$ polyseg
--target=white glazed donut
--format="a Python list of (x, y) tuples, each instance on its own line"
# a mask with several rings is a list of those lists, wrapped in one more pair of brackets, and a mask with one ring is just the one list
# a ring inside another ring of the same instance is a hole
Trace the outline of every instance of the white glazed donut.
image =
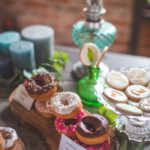
[(15, 142), (19, 139), (18, 138), (16, 131), (14, 129), (7, 127), (0, 127), (0, 133), (2, 134), (3, 138), (5, 141), (5, 147), (4, 145), (5, 149), (10, 149), (14, 146)]
[(127, 77), (122, 73), (114, 70), (111, 71), (111, 73), (110, 71), (106, 77), (106, 81), (109, 86), (118, 90), (123, 90), (129, 85), (129, 81)]
[(105, 89), (103, 93), (106, 98), (111, 101), (117, 103), (126, 103), (127, 101), (127, 96), (122, 92), (118, 90), (112, 88), (109, 88)]
[[(50, 100), (51, 104), (51, 108), (54, 113), (57, 117), (64, 118), (71, 118), (78, 114), (81, 111), (82, 107), (82, 105), (80, 97), (76, 94), (72, 92), (58, 92), (60, 93), (56, 93)], [(47, 105), (49, 105), (49, 102), (47, 102)]]
[(146, 97), (146, 98), (141, 99), (139, 103), (139, 108), (146, 112), (150, 112), (150, 97)]
[(146, 69), (140, 68), (130, 68), (128, 72), (127, 71), (127, 76), (131, 84), (141, 85), (145, 86), (149, 84), (148, 83), (150, 82), (150, 72), (145, 70)]
[(126, 89), (126, 93), (127, 95), (130, 99), (130, 100), (138, 102), (139, 100), (146, 97), (150, 95), (150, 90), (147, 88), (141, 85), (131, 85)]

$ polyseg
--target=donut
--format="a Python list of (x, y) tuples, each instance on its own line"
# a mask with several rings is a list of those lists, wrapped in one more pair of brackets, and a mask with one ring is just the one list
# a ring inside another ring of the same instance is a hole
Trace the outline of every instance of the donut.
[(95, 145), (87, 145), (82, 143), (78, 140), (75, 140), (75, 142), (85, 148), (87, 149), (85, 150), (110, 150), (110, 145), (108, 141), (105, 142), (101, 144)]
[(80, 97), (76, 94), (72, 92), (59, 92), (57, 93), (49, 100), (50, 102), (47, 102), (47, 106), (49, 106), (49, 103), (51, 103), (51, 109), (54, 115), (59, 118), (68, 119), (74, 118), (78, 113), (82, 111), (82, 105)]
[(134, 106), (127, 104), (123, 104), (119, 103), (115, 105), (115, 108), (121, 112), (122, 112), (128, 115), (134, 115), (139, 116), (143, 114), (142, 110)]
[(127, 97), (123, 92), (112, 88), (107, 88), (103, 91), (103, 95), (109, 100), (115, 103), (126, 103), (128, 98)]
[(0, 138), (0, 142), (4, 145), (3, 146), (2, 150), (4, 149), (5, 150), (24, 150), (24, 146), (20, 141), (20, 139), (19, 139), (15, 130), (11, 128), (7, 127), (0, 127), (0, 136), (1, 134)]
[(146, 112), (150, 113), (150, 97), (146, 97), (146, 98), (141, 99), (139, 103), (139, 108), (143, 110), (145, 112)]
[(148, 85), (148, 84), (150, 81), (150, 72), (146, 70), (143, 68), (130, 68), (127, 73), (127, 76), (131, 84), (139, 85), (143, 85), (144, 86)]
[(110, 71), (106, 77), (106, 83), (111, 87), (118, 90), (123, 90), (129, 85), (129, 81), (127, 77), (122, 73), (114, 70)]
[(141, 85), (131, 85), (125, 90), (127, 91), (125, 91), (127, 96), (128, 96), (130, 100), (137, 102), (139, 102), (139, 100), (146, 97), (150, 95), (150, 90), (147, 88)]
[(64, 134), (69, 137), (73, 137), (75, 136), (76, 126), (77, 128), (77, 123), (85, 116), (85, 112), (80, 112), (75, 118), (69, 119), (56, 118), (55, 121), (55, 127), (58, 133), (63, 134)]
[(29, 79), (24, 82), (24, 85), (28, 93), (33, 99), (38, 100), (45, 100), (49, 99), (52, 95), (54, 95), (57, 90), (57, 83), (52, 75), (48, 73), (40, 73), (36, 75)]
[(97, 114), (91, 114), (93, 115), (88, 115), (82, 118), (80, 122), (78, 124), (76, 129), (76, 133), (77, 139), (81, 141), (83, 143), (89, 145), (94, 145), (101, 144), (108, 140), (109, 138), (109, 134), (108, 121), (103, 117)]
[(36, 100), (35, 105), (36, 110), (42, 117), (43, 115), (43, 117), (48, 119), (53, 117), (53, 114), (50, 107), (46, 107), (46, 101), (39, 101), (41, 100), (37, 101)]

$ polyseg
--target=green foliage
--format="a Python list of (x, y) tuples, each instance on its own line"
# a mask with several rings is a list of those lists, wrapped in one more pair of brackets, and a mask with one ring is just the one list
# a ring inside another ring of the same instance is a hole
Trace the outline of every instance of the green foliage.
[(61, 73), (62, 69), (64, 69), (69, 59), (69, 57), (67, 53), (63, 51), (56, 51), (55, 49), (53, 58), (49, 58), (49, 59), (48, 63), (42, 63), (40, 67), (36, 69), (31, 72), (29, 72), (26, 70), (17, 70), (16, 68), (15, 73), (13, 77), (9, 79), (5, 79), (0, 76), (0, 85), (3, 86), (7, 87), (11, 85), (11, 87), (17, 86), (17, 85), (21, 83), (26, 79), (32, 77), (32, 75), (34, 75), (41, 72), (50, 72), (55, 74), (57, 80), (60, 80), (61, 78)]
[(88, 49), (88, 53), (87, 54), (88, 58), (92, 63), (94, 58), (92, 50), (89, 48)]

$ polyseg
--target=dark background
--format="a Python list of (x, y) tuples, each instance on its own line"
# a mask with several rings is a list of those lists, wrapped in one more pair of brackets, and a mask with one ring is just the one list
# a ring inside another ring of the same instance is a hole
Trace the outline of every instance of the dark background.
[[(23, 27), (34, 24), (45, 24), (51, 26), (55, 29), (56, 34), (55, 44), (60, 45), (75, 46), (72, 40), (71, 35), (71, 29), (73, 24), (78, 20), (83, 18), (82, 8), (85, 6), (85, 0), (0, 0), (0, 31), (12, 30), (16, 30), (20, 31)], [(129, 53), (133, 54), (146, 56), (150, 56), (150, 13), (149, 9), (150, 7), (150, 0), (104, 0), (104, 5), (107, 10), (107, 14), (103, 17), (107, 20), (111, 22), (116, 26), (118, 31), (117, 33), (116, 40), (110, 50), (123, 53)]]

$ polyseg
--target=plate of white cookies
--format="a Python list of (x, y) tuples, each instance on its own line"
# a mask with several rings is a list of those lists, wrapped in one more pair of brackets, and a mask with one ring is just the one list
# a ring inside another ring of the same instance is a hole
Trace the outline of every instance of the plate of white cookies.
[(139, 118), (146, 121), (150, 119), (150, 70), (143, 68), (135, 67), (131, 67), (133, 68), (124, 68), (117, 70), (112, 70), (109, 72), (105, 78), (105, 81), (107, 85), (103, 92), (99, 92), (99, 88), (96, 88), (96, 92), (98, 96), (100, 102), (101, 102), (108, 108), (112, 110), (118, 114), (127, 116), (131, 118)]

